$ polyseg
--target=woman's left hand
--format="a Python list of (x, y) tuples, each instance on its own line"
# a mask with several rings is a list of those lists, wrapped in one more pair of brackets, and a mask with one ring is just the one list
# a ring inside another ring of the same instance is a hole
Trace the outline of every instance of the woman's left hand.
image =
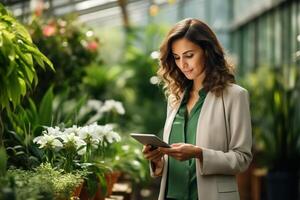
[(171, 148), (167, 148), (159, 147), (158, 150), (165, 154), (166, 154), (172, 157), (177, 160), (182, 161), (187, 160), (193, 158), (200, 158), (201, 160), (202, 154), (202, 149), (199, 147), (191, 144), (181, 143), (175, 143), (171, 145)]

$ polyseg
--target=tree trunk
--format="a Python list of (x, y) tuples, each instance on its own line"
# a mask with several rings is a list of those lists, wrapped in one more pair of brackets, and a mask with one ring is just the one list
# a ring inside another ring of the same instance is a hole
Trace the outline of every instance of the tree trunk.
[(123, 27), (124, 25), (125, 30), (128, 30), (130, 26), (128, 14), (127, 7), (127, 0), (118, 0), (118, 3), (120, 7), (122, 15), (123, 23)]

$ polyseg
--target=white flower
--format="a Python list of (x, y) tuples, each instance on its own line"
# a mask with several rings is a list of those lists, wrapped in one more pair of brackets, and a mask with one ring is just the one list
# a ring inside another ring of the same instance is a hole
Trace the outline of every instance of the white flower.
[(100, 111), (103, 104), (101, 101), (93, 99), (89, 100), (88, 99), (87, 105), (90, 109), (91, 108), (96, 111)]
[(111, 124), (107, 124), (101, 127), (102, 128), (101, 133), (106, 139), (109, 143), (118, 142), (122, 139), (121, 138), (119, 134), (117, 132), (113, 131), (114, 126)]
[(113, 126), (109, 125), (103, 125), (105, 126), (94, 124), (89, 126), (95, 126), (94, 128), (95, 132), (98, 136), (98, 138), (99, 136), (102, 140), (108, 132), (113, 130)]
[(39, 136), (33, 139), (33, 142), (40, 145), (39, 148), (49, 148), (53, 149), (55, 148), (59, 148), (63, 147), (63, 144), (55, 137), (57, 136), (44, 134), (43, 136)]
[(81, 128), (82, 127), (77, 127), (77, 125), (73, 125), (72, 127), (68, 128), (65, 129), (63, 133), (63, 134), (67, 134), (74, 133), (76, 135), (77, 135)]
[(78, 131), (78, 136), (86, 142), (86, 143), (90, 143), (95, 148), (97, 148), (97, 146), (103, 139), (103, 135), (99, 134), (99, 126), (96, 124), (92, 124), (81, 128), (79, 132)]
[(114, 125), (112, 124), (106, 124), (103, 126), (101, 126), (102, 130), (105, 135), (110, 132), (113, 131)]
[(78, 136), (77, 137), (73, 131), (72, 133), (68, 134), (64, 134), (61, 136), (60, 137), (63, 141), (64, 146), (65, 148), (74, 147), (78, 150), (80, 147), (86, 145), (86, 142), (83, 140)]
[(101, 109), (102, 112), (109, 112), (115, 110), (118, 114), (122, 115), (125, 114), (125, 110), (122, 103), (118, 101), (112, 100), (112, 99), (110, 100), (106, 100), (104, 103), (104, 104)]
[(84, 147), (78, 150), (77, 153), (79, 155), (84, 155), (86, 152), (86, 146), (84, 146)]
[(97, 120), (101, 118), (102, 117), (102, 113), (101, 108), (103, 104), (101, 101), (93, 99), (87, 101), (86, 105), (82, 106), (79, 112), (78, 117), (81, 118), (89, 113), (93, 111), (95, 111), (98, 118)]
[(117, 142), (121, 140), (121, 138), (118, 133), (117, 133), (113, 131), (114, 125), (112, 124), (107, 124), (103, 126), (99, 125), (97, 125), (96, 123), (88, 126), (91, 132), (94, 132), (93, 137), (98, 137), (96, 138), (102, 141), (104, 137), (110, 143), (114, 142), (115, 141)]
[(59, 127), (55, 126), (54, 128), (52, 127), (46, 127), (46, 130), (43, 131), (43, 134), (49, 135), (58, 136), (62, 134), (62, 132), (61, 132)]
[(109, 143), (113, 143), (115, 140), (115, 142), (119, 142), (121, 139), (120, 135), (116, 132), (112, 131), (111, 131), (107, 133), (105, 137), (106, 137), (106, 138)]

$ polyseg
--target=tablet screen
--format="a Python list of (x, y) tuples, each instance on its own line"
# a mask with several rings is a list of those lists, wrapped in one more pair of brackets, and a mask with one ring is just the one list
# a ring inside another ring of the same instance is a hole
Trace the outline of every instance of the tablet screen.
[(141, 143), (145, 145), (151, 145), (151, 146), (156, 148), (159, 147), (163, 147), (170, 148), (170, 145), (166, 143), (155, 135), (153, 134), (145, 134), (137, 133), (134, 133), (130, 134), (131, 136), (132, 137)]

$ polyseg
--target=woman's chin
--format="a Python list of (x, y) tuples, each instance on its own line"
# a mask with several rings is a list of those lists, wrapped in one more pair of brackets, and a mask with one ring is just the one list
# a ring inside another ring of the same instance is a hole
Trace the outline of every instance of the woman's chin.
[(193, 76), (189, 75), (185, 75), (185, 77), (189, 80), (194, 80), (196, 78)]

